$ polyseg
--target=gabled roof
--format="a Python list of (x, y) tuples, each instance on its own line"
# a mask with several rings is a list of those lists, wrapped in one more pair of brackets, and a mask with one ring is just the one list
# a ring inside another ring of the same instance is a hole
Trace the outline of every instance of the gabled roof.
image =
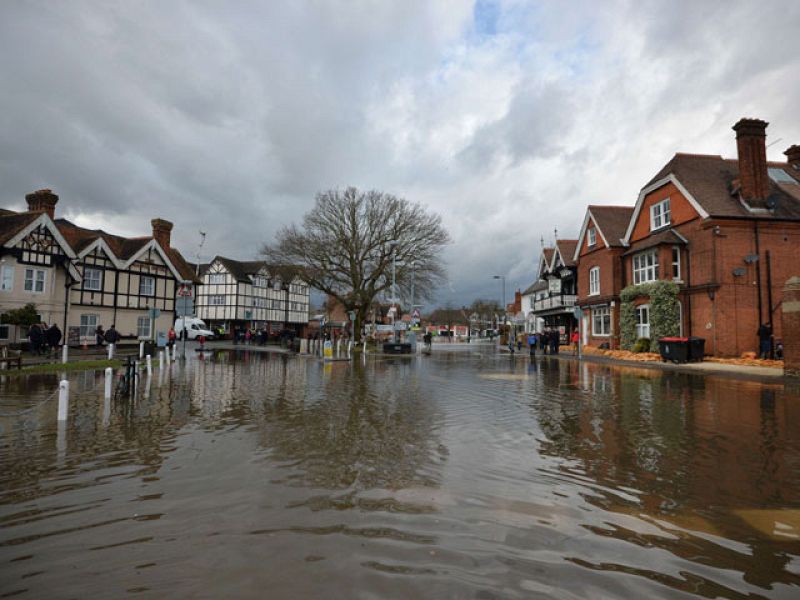
[(551, 247), (543, 248), (540, 257), (539, 266), (539, 270), (538, 274), (541, 278), (544, 272), (549, 272), (551, 269), (551, 265), (555, 249)]
[(220, 256), (216, 256), (210, 263), (217, 262), (223, 265), (228, 272), (238, 281), (250, 283), (251, 281), (250, 275), (256, 275), (260, 270), (266, 266), (265, 261), (242, 261)]
[(620, 247), (624, 246), (622, 239), (625, 235), (629, 223), (635, 207), (604, 205), (589, 205), (584, 220), (573, 256), (573, 260), (577, 261), (587, 233), (589, 222), (593, 222), (598, 234), (607, 247)]
[(4, 209), (0, 216), (0, 245), (4, 244), (15, 236), (26, 227), (39, 217), (41, 213), (32, 212), (18, 213)]
[(538, 291), (548, 289), (548, 283), (545, 281), (540, 279), (531, 284), (531, 285), (522, 292), (522, 295), (525, 296), (533, 294)]
[[(670, 175), (674, 176), (711, 217), (753, 217), (754, 215), (740, 202), (735, 194), (739, 176), (738, 159), (724, 159), (718, 155), (706, 155), (678, 153), (646, 184), (645, 189)], [(800, 219), (800, 198), (786, 189), (794, 188), (794, 184), (778, 184), (771, 177), (769, 195), (776, 198), (776, 208), (766, 217)], [(800, 172), (792, 168), (785, 162), (767, 162), (768, 168), (781, 170), (800, 185)]]
[(566, 267), (575, 266), (575, 261), (574, 256), (575, 250), (578, 244), (578, 240), (556, 240), (555, 244), (557, 252), (553, 257), (550, 268), (551, 270), (555, 268), (555, 258), (556, 254), (560, 256), (562, 261)]
[(688, 243), (686, 238), (681, 235), (675, 230), (671, 228), (659, 232), (642, 239), (632, 245), (631, 249), (625, 252), (625, 256), (650, 248), (665, 244), (672, 245), (685, 245)]

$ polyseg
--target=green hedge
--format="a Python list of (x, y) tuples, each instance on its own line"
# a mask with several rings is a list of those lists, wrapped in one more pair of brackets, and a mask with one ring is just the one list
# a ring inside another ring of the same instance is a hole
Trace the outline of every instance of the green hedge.
[(670, 281), (660, 280), (653, 282), (629, 286), (623, 289), (620, 295), (621, 302), (620, 313), (620, 327), (621, 347), (626, 350), (632, 350), (637, 342), (636, 327), (636, 314), (634, 302), (637, 298), (649, 297), (650, 311), (650, 350), (658, 353), (658, 339), (664, 337), (675, 336), (679, 334), (680, 328), (680, 312), (677, 298), (679, 290), (678, 285)]

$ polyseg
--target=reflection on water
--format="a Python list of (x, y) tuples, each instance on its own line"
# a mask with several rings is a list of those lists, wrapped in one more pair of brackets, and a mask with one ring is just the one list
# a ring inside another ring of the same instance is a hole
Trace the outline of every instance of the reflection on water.
[(154, 371), (152, 380), (140, 382), (137, 398), (102, 401), (102, 371), (71, 374), (70, 420), (59, 428), (53, 396), (58, 376), (0, 379), (0, 597), (115, 597), (129, 592), (151, 597), (282, 597), (447, 597), (514, 598), (673, 597), (679, 594), (729, 598), (796, 598), (800, 582), (800, 396), (782, 386), (642, 369), (621, 369), (548, 358), (512, 359), (484, 351), (324, 365), (315, 359), (246, 352), (219, 352)]

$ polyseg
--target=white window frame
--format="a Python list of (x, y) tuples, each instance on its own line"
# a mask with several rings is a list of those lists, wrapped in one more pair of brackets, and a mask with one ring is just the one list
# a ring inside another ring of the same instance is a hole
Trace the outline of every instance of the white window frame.
[(632, 260), (633, 280), (634, 285), (650, 282), (658, 280), (659, 261), (658, 248), (645, 251), (634, 255)]
[(210, 285), (216, 285), (225, 284), (226, 280), (226, 276), (225, 273), (210, 273), (208, 281)]
[(14, 266), (8, 265), (3, 265), (0, 269), (0, 291), (6, 291), (10, 292), (13, 291), (14, 279)]
[[(609, 306), (604, 306), (600, 307), (593, 307), (591, 310), (592, 332), (592, 336), (597, 337), (609, 337), (611, 334), (611, 311)], [(600, 326), (598, 330), (598, 322)]]
[(226, 303), (225, 299), (225, 295), (209, 295), (209, 301), (208, 306), (224, 306)]
[[(102, 291), (103, 285), (103, 271), (100, 269), (92, 267), (85, 267), (83, 275), (83, 289), (90, 291)], [(90, 287), (88, 284), (95, 281), (97, 282), (97, 287)], [(96, 275), (97, 277), (89, 276), (92, 275)]]
[(596, 230), (594, 227), (590, 227), (587, 231), (588, 239), (588, 246), (595, 246), (597, 242), (596, 241)]
[(266, 288), (268, 284), (268, 281), (266, 277), (262, 276), (255, 276), (253, 279), (253, 286), (259, 288)]
[[(144, 275), (140, 275), (139, 284), (139, 295), (141, 296), (154, 297), (155, 295), (156, 282), (155, 277), (151, 276)], [(150, 288), (148, 293), (148, 287)]]
[(97, 326), (98, 314), (81, 314), (80, 317), (79, 336), (83, 338), (94, 337)]
[[(32, 268), (26, 267), (24, 271), (25, 275), (24, 284), (24, 291), (38, 294), (46, 292), (46, 284), (47, 272), (42, 269)], [(36, 289), (40, 283), (41, 285), (41, 289)], [(32, 276), (29, 278), (29, 274)]]
[[(636, 334), (637, 339), (642, 338), (646, 338), (650, 339), (650, 304), (644, 304), (635, 307), (636, 313)], [(642, 322), (642, 313), (646, 313), (647, 318), (647, 322)]]
[(671, 224), (671, 214), (670, 199), (668, 198), (654, 204), (650, 208), (650, 227), (651, 231), (663, 228)]
[(682, 281), (681, 264), (681, 253), (680, 246), (673, 246), (671, 251), (672, 253), (672, 279), (675, 281)]
[(599, 295), (600, 291), (600, 266), (593, 266), (589, 271), (589, 295)]
[(137, 339), (150, 339), (152, 322), (150, 316), (138, 316), (137, 319)]

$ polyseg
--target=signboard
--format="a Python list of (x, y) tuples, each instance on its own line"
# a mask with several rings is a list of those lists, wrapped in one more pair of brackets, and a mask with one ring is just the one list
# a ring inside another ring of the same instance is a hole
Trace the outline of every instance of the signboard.
[(549, 288), (549, 292), (556, 294), (561, 294), (561, 280), (557, 278), (552, 278), (548, 280)]
[(380, 325), (376, 325), (376, 331), (379, 332), (390, 332), (394, 331), (394, 329), (392, 325), (378, 324)]
[(399, 331), (403, 331), (407, 330), (407, 323), (402, 321), (399, 321), (394, 324), (394, 330)]
[(325, 359), (332, 359), (333, 355), (333, 346), (331, 340), (325, 340), (323, 348), (323, 355)]
[(415, 308), (412, 313), (412, 318), (415, 319), (419, 319), (420, 317), (420, 312), (418, 308)]
[(189, 316), (193, 316), (194, 312), (194, 306), (193, 299), (188, 296), (182, 296), (177, 299), (175, 306), (176, 316), (179, 317)]

